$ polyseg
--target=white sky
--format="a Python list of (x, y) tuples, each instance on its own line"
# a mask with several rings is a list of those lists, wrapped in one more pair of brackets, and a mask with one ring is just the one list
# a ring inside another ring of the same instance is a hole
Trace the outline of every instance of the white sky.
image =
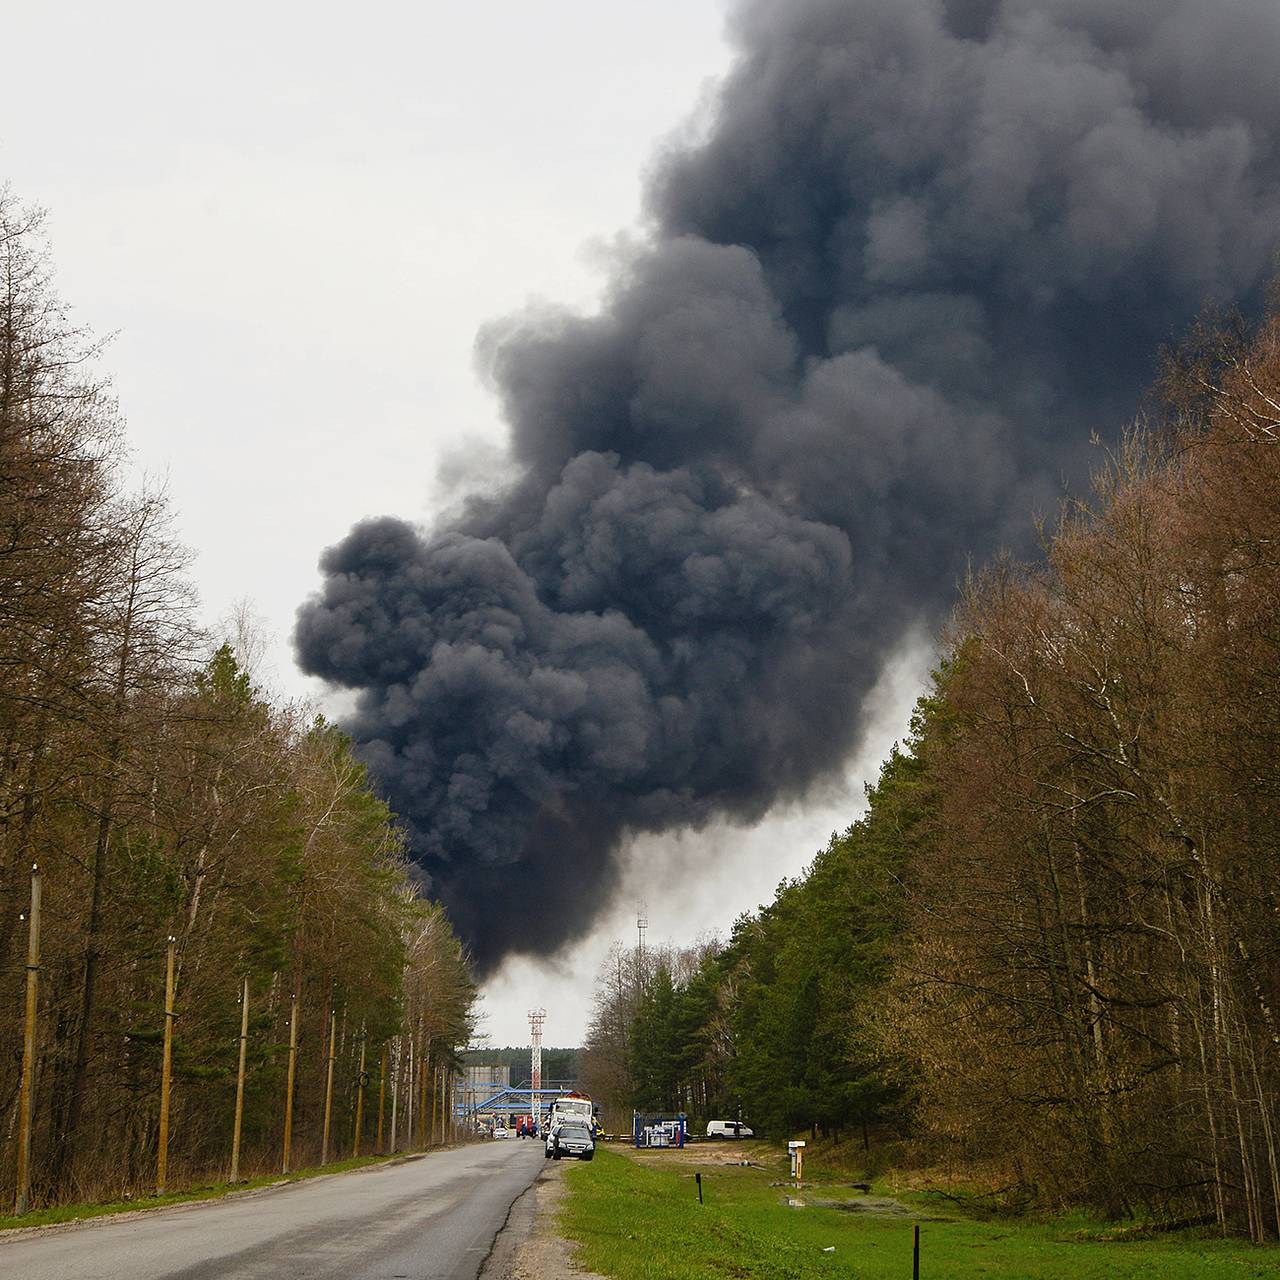
[[(296, 606), (318, 585), (317, 556), (359, 517), (388, 513), (428, 522), (451, 498), (435, 477), (442, 457), (462, 445), (501, 444), (503, 427), (471, 364), (478, 325), (538, 297), (590, 308), (599, 292), (602, 248), (636, 225), (643, 172), (660, 140), (683, 126), (729, 58), (721, 37), (724, 0), (659, 0), (611, 5), (572, 0), (336, 4), (49, 2), (6, 10), (4, 74), (0, 77), (0, 181), (48, 210), (59, 288), (80, 323), (116, 336), (104, 360), (123, 406), (139, 470), (167, 476), (182, 535), (196, 554), (194, 574), (211, 623), (247, 598), (270, 632), (269, 682), (285, 696), (321, 695), (293, 666), (289, 638)], [(881, 714), (843, 794), (825, 794), (746, 833), (723, 830), (641, 843), (638, 874), (594, 936), (556, 966), (511, 965), (487, 990), (485, 1030), (495, 1044), (527, 1039), (526, 1009), (546, 1005), (548, 1044), (578, 1043), (595, 968), (613, 936), (633, 937), (636, 895), (648, 898), (652, 939), (683, 940), (756, 906), (856, 812), (862, 781), (902, 730), (926, 660), (915, 652), (885, 685)]]

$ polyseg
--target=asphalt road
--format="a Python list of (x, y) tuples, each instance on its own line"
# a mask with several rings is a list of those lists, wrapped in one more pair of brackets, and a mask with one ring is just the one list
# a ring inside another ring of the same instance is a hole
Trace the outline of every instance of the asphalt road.
[(188, 1205), (0, 1239), (0, 1277), (28, 1280), (209, 1280), (267, 1277), (281, 1280), (474, 1280), (513, 1204), (543, 1168), (542, 1142), (513, 1140), (477, 1143), (392, 1166), (379, 1166), (223, 1200)]

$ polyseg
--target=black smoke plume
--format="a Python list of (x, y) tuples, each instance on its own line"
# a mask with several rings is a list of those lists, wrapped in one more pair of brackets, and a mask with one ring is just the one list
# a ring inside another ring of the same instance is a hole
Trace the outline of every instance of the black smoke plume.
[(1082, 478), (1091, 430), (1113, 431), (1134, 410), (1158, 349), (1209, 300), (1255, 299), (1277, 238), (1280, 4), (1258, 0), (746, 0), (730, 19), (739, 54), (702, 136), (661, 158), (648, 189), (651, 237), (618, 271), (600, 315), (527, 314), (490, 327), (479, 346), (510, 423), (514, 477), (505, 490), (426, 534), (397, 519), (367, 520), (323, 557), (324, 590), (301, 609), (296, 639), (303, 668), (360, 694), (348, 727), (411, 835), (415, 859), (487, 970), (512, 951), (550, 952), (582, 929), (609, 896), (624, 835), (731, 817), (748, 822), (840, 766), (860, 734), (860, 702), (908, 627), (941, 619), (967, 558), (1025, 542), (1032, 510), (1054, 508), (1064, 478)]

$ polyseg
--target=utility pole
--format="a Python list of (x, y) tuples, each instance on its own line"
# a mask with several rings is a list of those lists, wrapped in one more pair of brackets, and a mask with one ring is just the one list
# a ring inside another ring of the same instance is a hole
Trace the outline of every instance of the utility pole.
[(298, 1001), (296, 991), (291, 999), (290, 1035), (283, 1143), (282, 1174), (288, 1174), (290, 1170), (292, 1138), (292, 1125), (298, 1043)]
[(362, 1026), (359, 1064), (357, 1080), (357, 1097), (354, 1130), (353, 1157), (359, 1157), (362, 1125), (365, 1086), (366, 1046), (364, 1030)]
[(390, 1139), (386, 1154), (394, 1154), (397, 1147), (397, 1135), (398, 1105), (400, 1078), (403, 1068), (403, 1060), (402, 1037), (397, 1036), (390, 1055), (391, 1083)]
[(33, 864), (31, 875), (31, 900), (29, 920), (22, 1072), (19, 1099), (19, 1132), (14, 1216), (22, 1216), (29, 1207), (30, 1164), (36, 1040), (36, 1025), (40, 947), (41, 881), (38, 864)]
[(328, 1164), (331, 1127), (333, 1082), (334, 1073), (336, 1031), (336, 1012), (331, 1012), (331, 1021), (327, 1067), (326, 1091), (322, 1143), (321, 1165)]
[[(422, 1063), (416, 1075), (423, 1094), (419, 1101), (421, 1105), (419, 1112), (420, 1118), (417, 1126), (424, 1147), (435, 1147), (435, 1063), (430, 1048), (430, 1043), (424, 1039), (422, 1043)], [(426, 1127), (426, 1091), (428, 1091), (428, 1080), (430, 1080), (431, 1102), (431, 1131), (429, 1136)]]
[(406, 1109), (407, 1114), (406, 1119), (407, 1144), (412, 1149), (414, 1138), (414, 1104), (416, 1083), (414, 1073), (414, 1038), (410, 1034), (407, 1055)]
[(166, 1190), (170, 1105), (172, 1049), (172, 1038), (174, 1015), (175, 960), (176, 938), (171, 934), (167, 941), (167, 957), (165, 1015), (157, 1163), (156, 1196), (163, 1195)]
[[(437, 1142), (437, 1123), (439, 1066), (433, 1062), (431, 1070), (431, 1114), (430, 1145), (434, 1146)], [(424, 1074), (424, 1088), (426, 1079)]]
[(376, 1154), (383, 1154), (383, 1129), (386, 1081), (389, 1052), (388, 1046), (385, 1042), (381, 1048), (378, 1116), (375, 1148)]
[(241, 1142), (247, 1050), (249, 1007), (249, 980), (247, 974), (243, 980), (241, 1003), (242, 1010), (238, 1065), (237, 1086), (233, 1134), (233, 1146), (230, 1177), (232, 1184), (239, 1181), (239, 1162)]

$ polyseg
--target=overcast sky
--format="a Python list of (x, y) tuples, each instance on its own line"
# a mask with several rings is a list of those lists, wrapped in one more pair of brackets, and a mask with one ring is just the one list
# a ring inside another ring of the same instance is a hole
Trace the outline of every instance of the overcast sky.
[[(728, 57), (721, 35), (723, 0), (661, 0), (611, 7), (574, 0), (461, 4), (225, 4), (212, 9), (160, 3), (50, 3), (6, 14), (7, 60), (0, 86), (0, 180), (47, 209), (60, 290), (83, 325), (116, 336), (105, 359), (126, 415), (138, 470), (166, 475), (210, 623), (247, 598), (271, 634), (269, 683), (284, 696), (323, 696), (293, 668), (289, 639), (295, 608), (317, 586), (316, 557), (360, 516), (389, 513), (427, 522), (456, 496), (438, 470), (458, 450), (471, 472), (501, 468), (502, 424), (471, 363), (477, 326), (539, 297), (590, 308), (614, 237), (635, 230), (642, 176), (659, 143), (687, 124)], [(723, 829), (644, 843), (618, 907), (580, 948), (553, 967), (510, 964), (486, 992), (486, 1030), (495, 1044), (524, 1039), (529, 1005), (547, 1006), (549, 1043), (577, 1043), (596, 966), (613, 936), (633, 937), (636, 898), (647, 897), (652, 937), (679, 940), (732, 924), (855, 815), (862, 782), (902, 727), (928, 658), (921, 644), (884, 681), (873, 731), (846, 785), (749, 833)]]

